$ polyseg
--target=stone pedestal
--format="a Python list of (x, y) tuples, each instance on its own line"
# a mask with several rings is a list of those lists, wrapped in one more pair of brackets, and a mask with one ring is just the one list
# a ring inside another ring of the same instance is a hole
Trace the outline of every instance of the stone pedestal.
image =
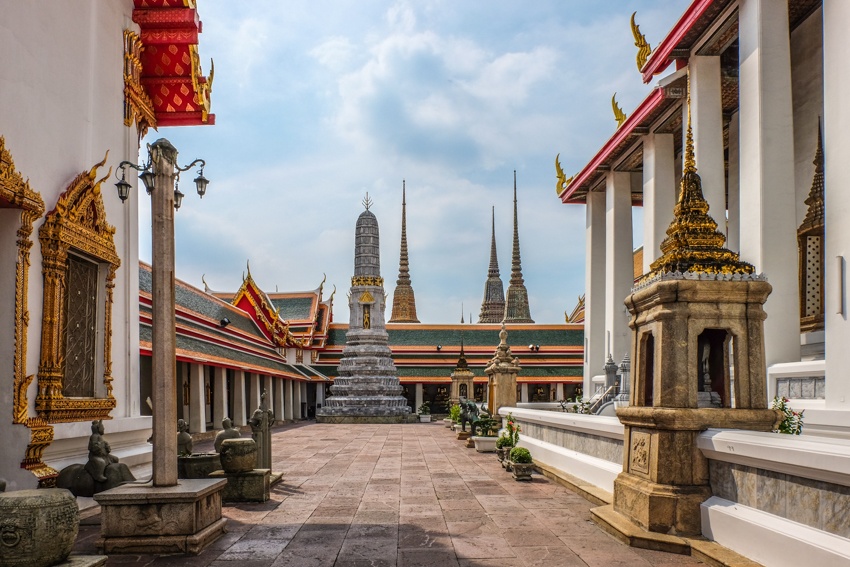
[(165, 487), (126, 485), (97, 494), (94, 499), (101, 505), (101, 537), (96, 544), (103, 553), (126, 553), (149, 554), (182, 553), (197, 554), (224, 533), (226, 521), (221, 514), (221, 493), (227, 483), (223, 479), (211, 480), (181, 480), (178, 485)]
[(186, 456), (178, 456), (178, 479), (204, 479), (208, 478), (209, 474), (222, 468), (218, 453), (202, 453)]
[(457, 432), (457, 439), (463, 441), (469, 440), (471, 437), (471, 432), (467, 431), (461, 431)]
[(500, 342), (493, 357), (485, 368), (485, 372), (488, 377), (488, 412), (492, 415), (496, 416), (500, 407), (515, 407), (517, 403), (516, 388), (517, 383), (516, 379), (520, 369), (518, 358), (513, 357), (510, 348), (506, 342), (507, 333), (504, 323), (499, 334)]
[(264, 502), (269, 499), (270, 481), (271, 473), (270, 469), (255, 469), (247, 472), (229, 473), (222, 470), (215, 471), (209, 475), (211, 479), (225, 479), (227, 483), (222, 493), (222, 499), (227, 502)]

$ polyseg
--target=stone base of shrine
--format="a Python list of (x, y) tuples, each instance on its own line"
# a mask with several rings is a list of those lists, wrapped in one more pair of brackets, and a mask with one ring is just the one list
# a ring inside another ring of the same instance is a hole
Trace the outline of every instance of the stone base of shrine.
[(420, 422), (416, 413), (407, 414), (382, 416), (348, 415), (326, 415), (316, 414), (316, 423), (343, 424), (395, 424), (416, 423)]
[(222, 491), (228, 483), (224, 480), (200, 479), (187, 479), (168, 487), (156, 487), (145, 485), (124, 485), (95, 495), (95, 500), (101, 505), (101, 537), (96, 544), (100, 551), (107, 554), (166, 554), (171, 553), (198, 554), (225, 532), (226, 522), (221, 513)]
[(222, 470), (218, 470), (210, 473), (209, 477), (213, 479), (224, 479), (228, 482), (222, 493), (222, 499), (226, 502), (264, 502), (269, 499), (270, 479), (271, 473), (270, 469), (255, 469), (250, 471), (237, 473), (228, 473)]

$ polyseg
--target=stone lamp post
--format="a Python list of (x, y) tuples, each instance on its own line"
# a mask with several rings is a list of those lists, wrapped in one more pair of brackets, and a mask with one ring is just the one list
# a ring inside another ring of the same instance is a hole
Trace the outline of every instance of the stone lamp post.
[(226, 484), (225, 480), (199, 479), (178, 480), (177, 450), (176, 363), (174, 220), (174, 212), (182, 203), (183, 195), (176, 186), (180, 173), (200, 164), (199, 176), (194, 180), (199, 196), (204, 195), (208, 181), (203, 175), (204, 160), (196, 160), (184, 168), (177, 165), (177, 151), (167, 139), (160, 139), (148, 146), (149, 155), (148, 164), (141, 166), (125, 161), (120, 163), (121, 177), (116, 186), (122, 203), (128, 198), (131, 186), (125, 179), (126, 167), (142, 172), (139, 176), (152, 199), (152, 348), (153, 427), (152, 485), (143, 486), (127, 484), (99, 493), (95, 498), (102, 510), (101, 537), (96, 543), (103, 553), (198, 553), (224, 533), (226, 520), (221, 517), (221, 492)]

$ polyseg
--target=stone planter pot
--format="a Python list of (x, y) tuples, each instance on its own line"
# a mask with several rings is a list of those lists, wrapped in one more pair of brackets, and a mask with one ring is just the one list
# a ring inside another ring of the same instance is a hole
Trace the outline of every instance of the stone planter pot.
[(443, 420), (445, 427), (450, 428), (451, 428), (454, 422), (453, 421), (451, 418), (446, 418)]
[(431, 415), (429, 414), (419, 414), (419, 421), (423, 423), (429, 423), (431, 420)]
[(75, 497), (66, 489), (40, 489), (38, 490), (23, 490), (0, 494), (0, 564), (4, 567), (22, 566), (33, 567), (47, 567), (64, 561), (70, 554), (79, 530), (79, 514)]
[(255, 469), (257, 462), (257, 447), (255, 441), (249, 438), (239, 438), (235, 439), (228, 439), (222, 442), (221, 446), (220, 457), (222, 468), (226, 473), (236, 473), (247, 472)]
[(200, 453), (187, 456), (178, 456), (178, 479), (206, 479), (210, 473), (223, 468), (218, 453)]
[(534, 466), (533, 463), (519, 463), (511, 462), (510, 464), (514, 479), (518, 481), (530, 481)]
[(496, 452), (496, 443), (498, 438), (494, 436), (489, 437), (479, 436), (473, 436), (472, 439), (475, 445), (476, 452)]

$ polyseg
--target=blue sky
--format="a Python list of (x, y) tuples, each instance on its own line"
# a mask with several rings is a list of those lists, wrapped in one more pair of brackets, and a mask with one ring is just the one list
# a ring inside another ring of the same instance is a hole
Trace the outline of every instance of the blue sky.
[[(200, 156), (207, 161), (208, 193), (202, 201), (189, 191), (176, 220), (177, 277), (202, 288), (201, 274), (214, 290), (236, 290), (249, 259), (253, 278), (268, 291), (314, 289), (327, 273), (326, 291), (336, 284), (335, 321), (349, 320), (345, 296), (353, 272), (354, 226), (367, 190), (381, 229), (381, 263), (390, 307), (398, 269), (402, 178), (407, 180), (407, 224), (411, 275), (422, 323), (459, 323), (461, 307), (477, 321), (489, 260), (491, 206), (495, 206), (497, 245), (502, 278), (507, 287), (511, 272), (512, 172), (517, 169), (522, 265), (533, 318), (539, 323), (561, 323), (584, 291), (584, 206), (563, 205), (556, 197), (554, 159), (557, 153), (568, 176), (582, 168), (616, 129), (610, 104), (612, 93), (629, 114), (651, 90), (637, 71), (629, 18), (632, 11), (651, 45), (656, 45), (688, 6), (688, 0), (619, 0), (611, 3), (582, 0), (538, 0), (534, 2), (446, 0), (330, 2), (198, 0), (203, 29), (199, 45), (205, 73), (215, 59), (212, 105), (215, 127), (165, 128), (148, 133), (147, 142), (166, 136), (179, 149), (181, 164)], [(141, 200), (140, 256), (150, 260), (149, 202)]]

